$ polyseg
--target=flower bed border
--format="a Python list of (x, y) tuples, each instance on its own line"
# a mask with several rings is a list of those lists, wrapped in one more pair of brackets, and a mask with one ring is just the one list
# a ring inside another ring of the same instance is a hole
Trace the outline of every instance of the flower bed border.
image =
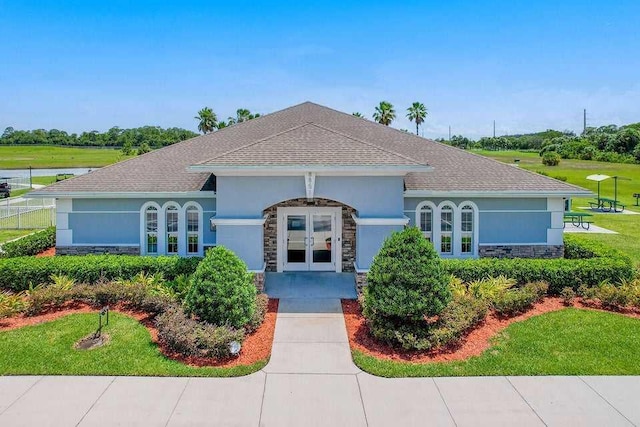
[(581, 298), (576, 298), (571, 305), (565, 305), (560, 297), (546, 297), (541, 301), (534, 304), (532, 308), (521, 314), (510, 317), (500, 317), (494, 312), (490, 312), (480, 324), (471, 330), (458, 342), (443, 348), (423, 352), (402, 350), (377, 342), (370, 334), (357, 300), (341, 300), (348, 337), (351, 350), (357, 350), (376, 359), (416, 364), (421, 364), (437, 362), (462, 361), (467, 360), (472, 357), (481, 355), (484, 351), (491, 347), (491, 340), (511, 324), (525, 320), (535, 316), (571, 307), (616, 313), (625, 316), (640, 319), (640, 310), (631, 309), (617, 310), (608, 309), (597, 303), (585, 302)]
[[(272, 350), (279, 299), (270, 299), (263, 323), (252, 333), (246, 336), (239, 356), (222, 360), (200, 357), (185, 357), (169, 350), (158, 338), (158, 331), (154, 323), (154, 315), (141, 311), (130, 310), (120, 303), (111, 310), (130, 317), (131, 317), (147, 328), (153, 341), (165, 357), (195, 367), (211, 367), (228, 368), (240, 366), (248, 366), (269, 358)], [(99, 309), (87, 303), (75, 301), (70, 301), (58, 308), (44, 312), (35, 316), (20, 315), (8, 318), (0, 319), (0, 332), (8, 331), (49, 322), (74, 314), (98, 313)]]

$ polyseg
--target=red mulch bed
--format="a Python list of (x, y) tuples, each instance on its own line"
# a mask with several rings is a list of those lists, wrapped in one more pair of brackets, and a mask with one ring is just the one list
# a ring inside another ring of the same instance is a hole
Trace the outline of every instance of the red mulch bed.
[(55, 256), (56, 250), (55, 252), (55, 247), (53, 247), (46, 250), (35, 255), (35, 257), (50, 257)]
[[(351, 349), (356, 349), (368, 355), (381, 359), (415, 363), (440, 362), (465, 360), (471, 357), (481, 355), (490, 345), (490, 340), (512, 323), (522, 321), (534, 316), (566, 308), (561, 299), (556, 297), (547, 297), (525, 313), (509, 318), (499, 317), (494, 313), (490, 312), (482, 323), (472, 330), (459, 343), (439, 349), (426, 352), (406, 351), (400, 350), (378, 342), (370, 334), (358, 302), (354, 300), (341, 300)], [(597, 304), (588, 304), (576, 299), (573, 306), (579, 308), (586, 308), (607, 311)], [(640, 311), (631, 309), (616, 311), (621, 314), (640, 319)]]
[[(167, 357), (192, 366), (202, 367), (204, 366), (229, 367), (252, 364), (270, 357), (274, 333), (279, 300), (271, 298), (268, 303), (268, 307), (263, 324), (254, 332), (246, 337), (239, 356), (223, 360), (201, 357), (184, 357), (169, 350), (158, 339), (158, 333), (152, 316), (145, 312), (135, 311), (119, 306), (113, 307), (112, 310), (129, 316), (137, 320), (147, 328), (154, 343), (158, 344), (160, 351)], [(83, 313), (96, 313), (100, 310), (85, 303), (71, 301), (56, 309), (45, 312), (36, 316), (28, 316), (22, 315), (0, 320), (0, 331), (5, 331), (52, 321), (72, 314)]]

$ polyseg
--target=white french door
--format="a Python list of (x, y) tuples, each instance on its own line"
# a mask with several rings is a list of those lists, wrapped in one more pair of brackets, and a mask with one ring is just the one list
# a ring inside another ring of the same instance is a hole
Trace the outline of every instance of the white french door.
[(341, 208), (278, 208), (278, 271), (341, 271), (341, 231), (342, 227)]

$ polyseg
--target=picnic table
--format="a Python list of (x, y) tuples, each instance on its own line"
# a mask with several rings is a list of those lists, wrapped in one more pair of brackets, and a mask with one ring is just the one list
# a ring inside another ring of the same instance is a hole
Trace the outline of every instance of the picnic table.
[(596, 209), (600, 210), (604, 212), (611, 212), (612, 210), (615, 212), (622, 212), (626, 206), (617, 200), (603, 197), (601, 197), (594, 201), (590, 201), (589, 204), (592, 209)]
[(588, 219), (594, 215), (584, 212), (565, 212), (564, 215), (563, 229), (567, 223), (570, 223), (577, 227), (581, 227), (587, 231), (592, 223), (593, 222)]

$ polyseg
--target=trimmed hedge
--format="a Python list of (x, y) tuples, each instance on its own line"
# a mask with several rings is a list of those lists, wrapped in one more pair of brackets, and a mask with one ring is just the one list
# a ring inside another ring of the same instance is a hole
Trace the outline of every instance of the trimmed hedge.
[(8, 258), (24, 256), (33, 256), (55, 246), (56, 238), (56, 231), (55, 227), (50, 227), (46, 229), (2, 245), (2, 250), (0, 253), (0, 258)]
[(29, 288), (30, 283), (35, 286), (42, 283), (49, 283), (51, 275), (64, 275), (80, 283), (95, 283), (101, 278), (107, 280), (132, 277), (141, 272), (148, 274), (161, 273), (166, 280), (172, 280), (182, 274), (191, 275), (195, 270), (201, 258), (186, 258), (161, 256), (157, 257), (117, 255), (87, 255), (85, 256), (61, 256), (36, 258), (32, 257), (20, 257), (4, 259), (0, 259), (0, 289), (6, 289), (18, 292)]
[(597, 285), (606, 280), (617, 282), (624, 280), (630, 280), (634, 277), (635, 271), (632, 261), (626, 256), (614, 249), (600, 243), (577, 239), (571, 236), (565, 236), (565, 258), (552, 259), (492, 258), (468, 259), (449, 259), (443, 260), (443, 265), (446, 271), (465, 282), (503, 275), (514, 279), (520, 284), (525, 284), (529, 282), (542, 281), (549, 283), (549, 293), (558, 294), (566, 287), (570, 287), (575, 290), (584, 285), (591, 287)]

